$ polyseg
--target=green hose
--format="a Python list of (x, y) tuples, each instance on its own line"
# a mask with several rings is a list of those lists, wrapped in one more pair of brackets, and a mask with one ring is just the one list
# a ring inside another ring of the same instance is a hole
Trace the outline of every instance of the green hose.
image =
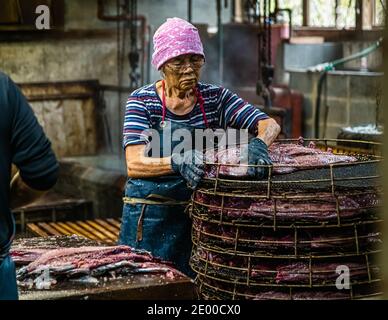
[(357, 53), (344, 58), (343, 58), (329, 62), (324, 63), (308, 68), (308, 71), (313, 72), (326, 72), (334, 70), (337, 66), (369, 55), (371, 53), (379, 48), (382, 44), (383, 38), (380, 38), (376, 43), (369, 47)]

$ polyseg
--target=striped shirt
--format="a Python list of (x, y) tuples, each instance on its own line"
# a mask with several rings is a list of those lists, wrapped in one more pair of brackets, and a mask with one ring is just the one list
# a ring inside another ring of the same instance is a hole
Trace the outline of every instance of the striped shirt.
[[(209, 127), (213, 129), (222, 128), (248, 129), (250, 133), (257, 135), (258, 121), (270, 118), (257, 108), (246, 102), (241, 98), (227, 89), (219, 86), (209, 84), (199, 83), (198, 88), (204, 100), (204, 107)], [(155, 128), (162, 118), (162, 102), (156, 90), (156, 83), (145, 86), (134, 91), (127, 100), (123, 130), (123, 146), (144, 144), (148, 143), (148, 136), (144, 130)], [(177, 115), (173, 113), (167, 108), (166, 115), (166, 120), (171, 120), (192, 126), (196, 128), (205, 128), (205, 122), (198, 102), (191, 112), (185, 115)]]

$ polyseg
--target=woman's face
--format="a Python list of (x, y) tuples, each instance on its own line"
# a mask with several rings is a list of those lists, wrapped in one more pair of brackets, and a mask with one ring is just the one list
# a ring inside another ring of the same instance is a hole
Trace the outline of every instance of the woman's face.
[(187, 91), (193, 88), (198, 83), (201, 69), (204, 63), (204, 59), (203, 56), (194, 54), (185, 54), (172, 59), (166, 62), (162, 68), (166, 81), (173, 86), (183, 91)]

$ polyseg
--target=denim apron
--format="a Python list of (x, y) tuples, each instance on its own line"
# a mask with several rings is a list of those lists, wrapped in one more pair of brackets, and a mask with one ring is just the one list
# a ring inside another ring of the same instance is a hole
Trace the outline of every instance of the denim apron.
[[(181, 176), (170, 175), (156, 178), (133, 179), (129, 178), (126, 185), (122, 220), (119, 243), (149, 251), (155, 256), (174, 263), (176, 268), (187, 275), (194, 276), (193, 270), (188, 266), (192, 248), (191, 235), (191, 219), (185, 210), (193, 191), (189, 189), (186, 182)], [(194, 138), (194, 130), (199, 128), (172, 121), (165, 121), (166, 108), (164, 82), (162, 82), (163, 94), (162, 100), (163, 108), (162, 120), (152, 128), (158, 131), (161, 143), (161, 153), (165, 156), (163, 148), (163, 140), (170, 139), (175, 130), (184, 129), (189, 131)], [(198, 90), (195, 90), (206, 126), (208, 126), (202, 98)], [(172, 151), (174, 148), (174, 142), (170, 141)]]

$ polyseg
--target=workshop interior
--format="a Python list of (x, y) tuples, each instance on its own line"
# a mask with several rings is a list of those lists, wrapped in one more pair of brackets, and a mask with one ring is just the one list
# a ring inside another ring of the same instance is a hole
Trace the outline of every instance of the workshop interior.
[[(380, 300), (387, 296), (382, 282), (388, 268), (382, 257), (384, 245), (383, 182), (384, 91), (385, 20), (388, 2), (383, 0), (59, 0), (0, 0), (0, 81), (0, 96), (0, 108), (23, 109), (37, 121), (35, 129), (46, 143), (34, 139), (35, 133), (22, 132), (16, 112), (9, 125), (10, 137), (2, 133), (0, 148), (11, 155), (3, 173), (0, 225), (13, 218), (6, 244), (0, 244), (0, 268), (16, 277), (17, 292), (0, 283), (0, 296), (29, 300), (152, 300)], [(249, 160), (248, 165), (240, 164), (244, 145), (172, 154), (148, 162), (141, 153), (148, 143), (139, 129), (147, 126), (164, 134), (175, 126), (248, 129), (253, 135), (245, 145)], [(48, 187), (34, 188), (33, 181), (39, 186), (47, 176), (49, 155), (57, 162), (55, 182)], [(174, 159), (180, 156), (186, 159), (202, 158), (201, 164), (176, 164)], [(41, 142), (46, 149), (34, 157), (35, 170), (28, 163)], [(7, 271), (6, 261), (13, 261), (15, 268)]]

